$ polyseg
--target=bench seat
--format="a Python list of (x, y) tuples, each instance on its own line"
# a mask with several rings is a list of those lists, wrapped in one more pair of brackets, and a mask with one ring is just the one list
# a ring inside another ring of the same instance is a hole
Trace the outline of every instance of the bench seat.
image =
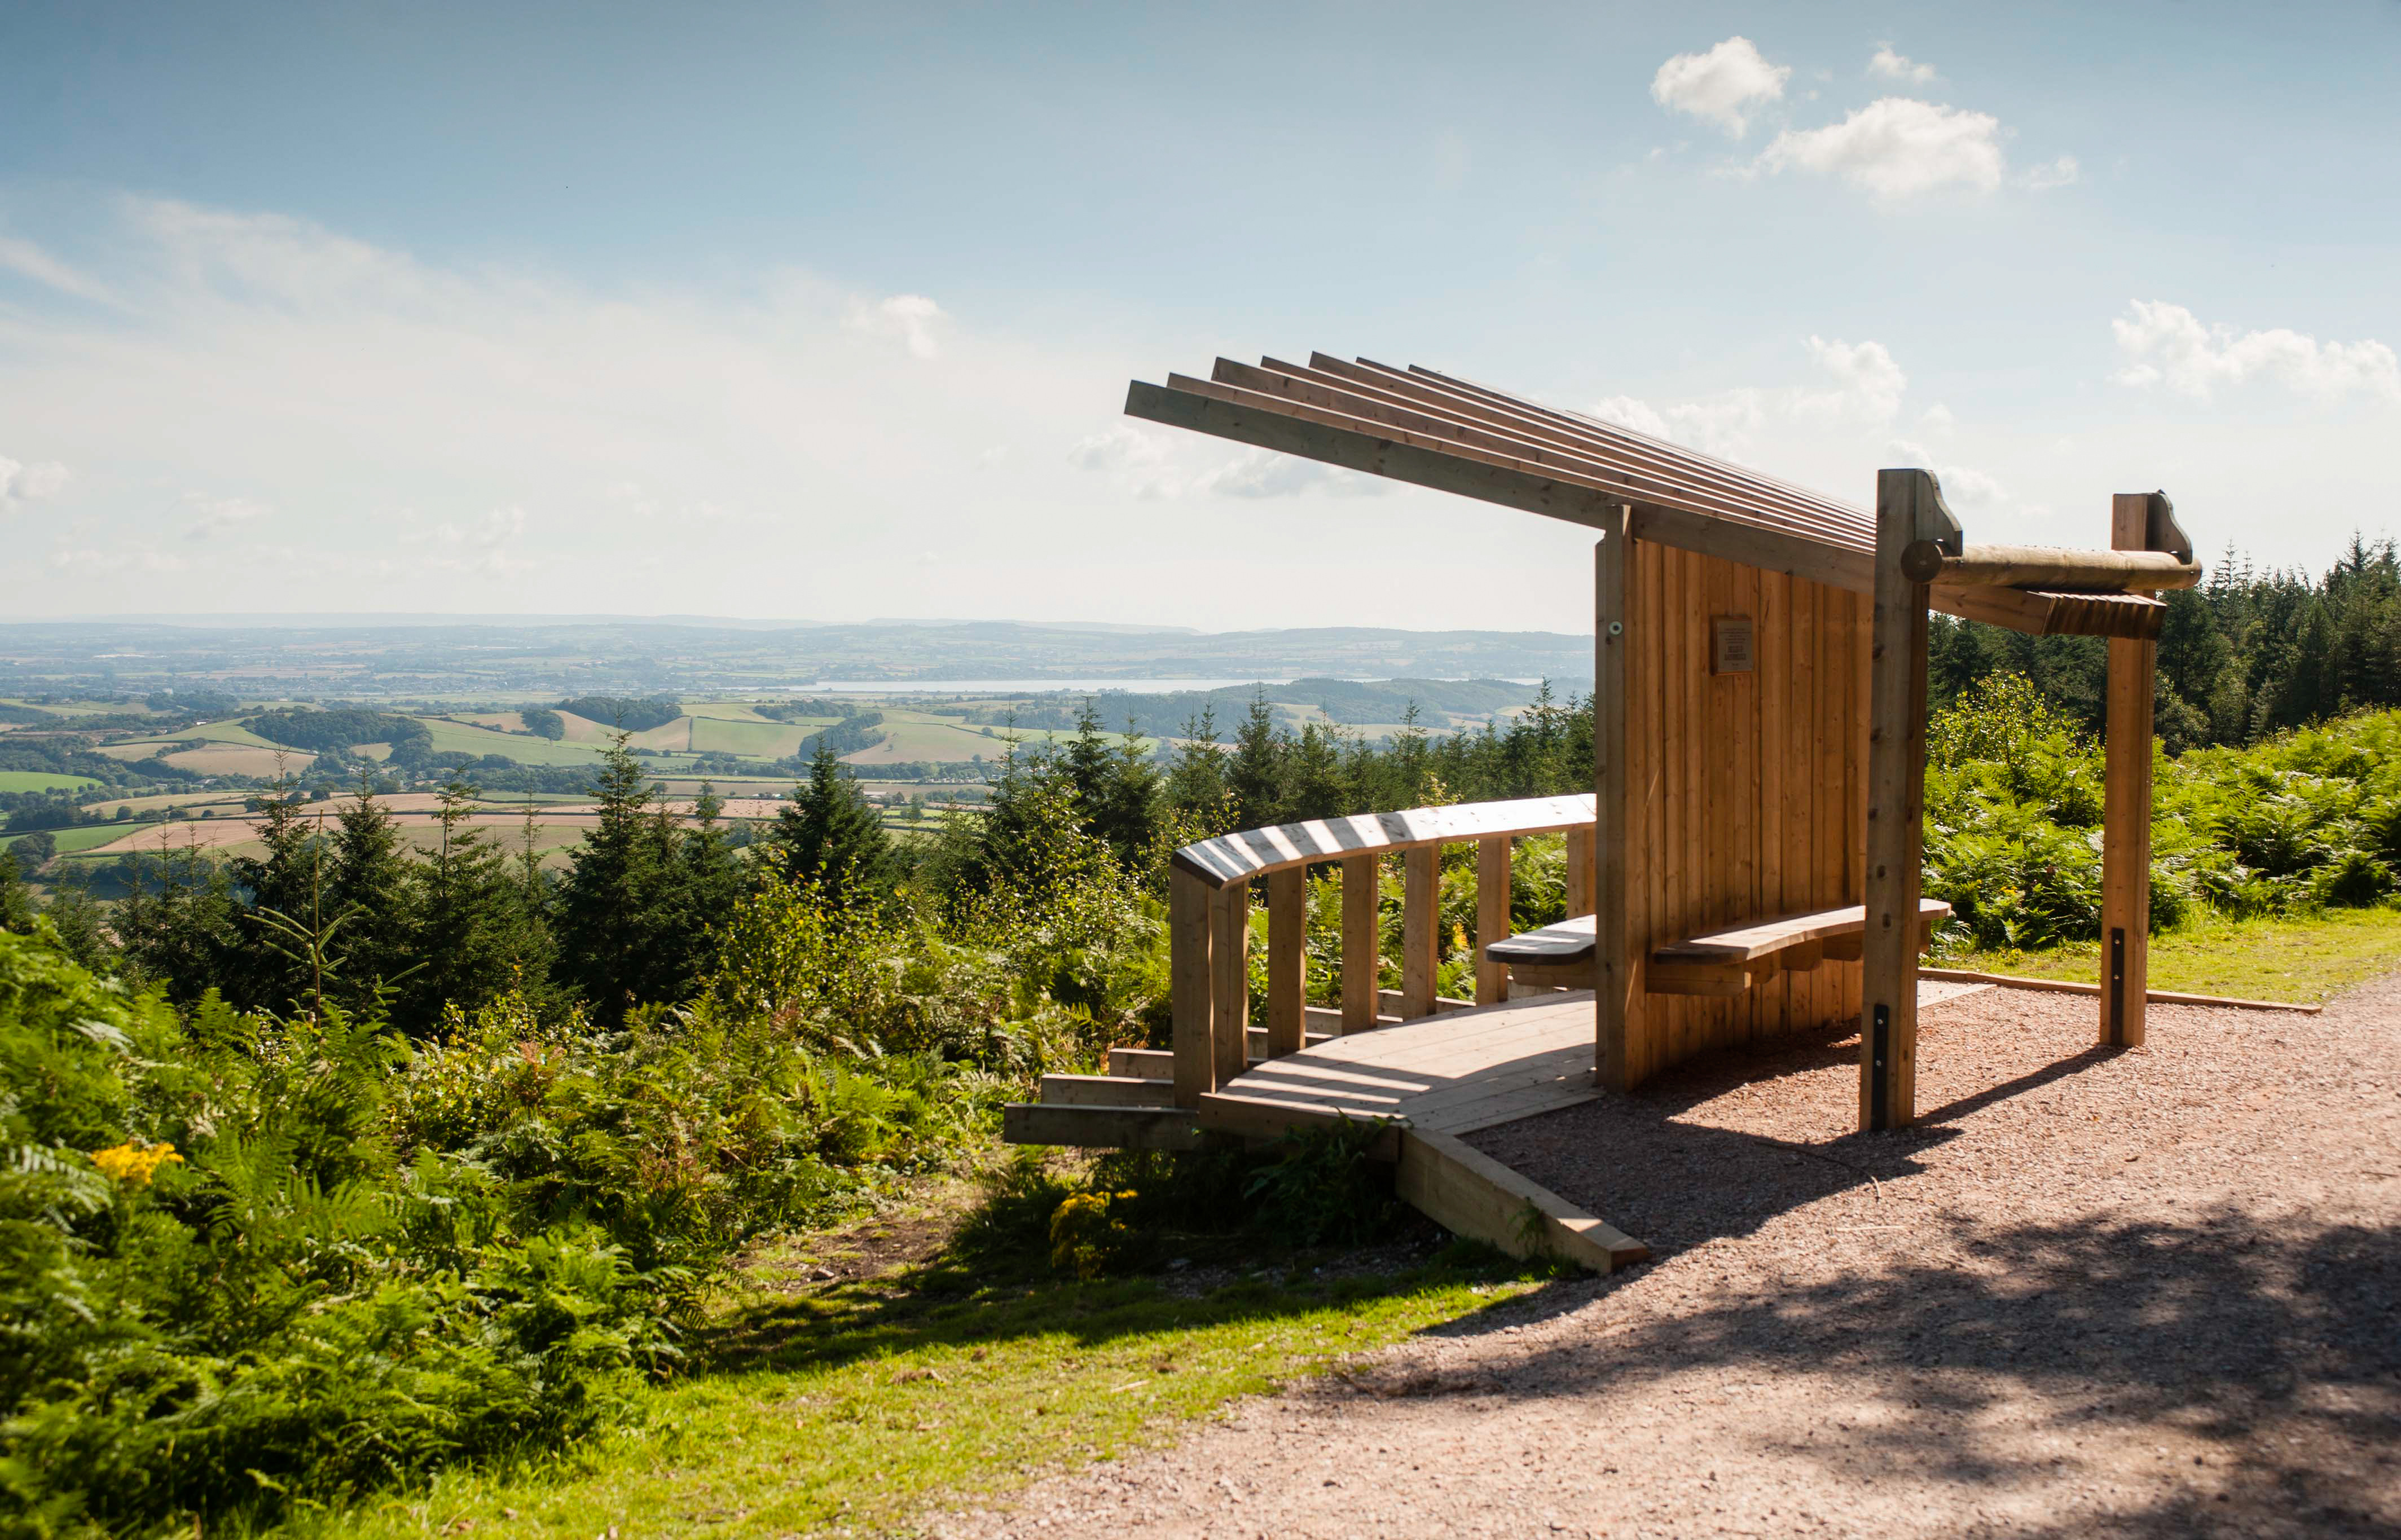
[[(1806, 971), (1829, 960), (1856, 960), (1863, 954), (1864, 905), (1852, 905), (1782, 916), (1712, 932), (1653, 947), (1645, 974), (1649, 993), (1736, 996), (1780, 970)], [(1593, 987), (1596, 916), (1586, 914), (1491, 942), (1484, 949), (1487, 959), (1507, 965), (1513, 981), (1539, 986)], [(1920, 899), (1920, 949), (1930, 943), (1932, 929), (1952, 914), (1951, 906), (1941, 900)]]

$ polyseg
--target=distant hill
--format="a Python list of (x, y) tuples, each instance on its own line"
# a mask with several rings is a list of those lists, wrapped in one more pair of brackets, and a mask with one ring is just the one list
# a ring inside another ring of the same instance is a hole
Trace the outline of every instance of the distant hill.
[(103, 701), (201, 689), (255, 701), (559, 700), (596, 696), (633, 700), (809, 687), (821, 681), (1377, 679), (1588, 681), (1593, 667), (1591, 638), (1562, 633), (1324, 627), (1216, 633), (992, 621), (832, 626), (584, 618), (494, 624), (459, 618), (408, 616), (265, 625), (96, 621), (0, 624), (0, 694), (20, 698), (43, 693)]

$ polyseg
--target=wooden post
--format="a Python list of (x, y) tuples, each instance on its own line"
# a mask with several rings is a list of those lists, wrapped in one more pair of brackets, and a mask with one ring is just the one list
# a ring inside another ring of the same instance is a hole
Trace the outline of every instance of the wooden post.
[(1172, 1034), (1175, 1106), (1187, 1108), (1197, 1107), (1201, 1095), (1216, 1089), (1213, 1044), (1211, 886), (1199, 875), (1179, 866), (1171, 868), (1169, 877)]
[(1378, 1025), (1380, 1010), (1380, 858), (1371, 855), (1347, 858), (1342, 861), (1343, 936), (1341, 954), (1341, 1031), (1345, 1034), (1372, 1030)]
[(1625, 1091), (1632, 1085), (1631, 1038), (1639, 1026), (1640, 1001), (1628, 889), (1629, 808), (1634, 791), (1627, 760), (1628, 657), (1637, 641), (1628, 626), (1627, 584), (1632, 566), (1630, 510), (1621, 505), (1606, 525), (1595, 553), (1596, 634), (1594, 718), (1596, 816), (1590, 868), (1596, 930), (1596, 1079), (1605, 1090)]
[(1432, 844), (1409, 847), (1404, 855), (1402, 1003), (1399, 1014), (1406, 1021), (1433, 1015), (1436, 995), (1435, 978), (1439, 936), (1439, 846)]
[[(2099, 1040), (2104, 1045), (2133, 1048), (2145, 1042), (2153, 753), (2152, 744), (2157, 644), (2155, 640), (2111, 638), (2107, 644), (2102, 915), (2102, 963)], [(2123, 551), (2166, 551), (2189, 562), (2191, 553), (2164, 494), (2116, 494), (2112, 507), (2112, 548)]]
[(1478, 1005), (1502, 1003), (1508, 997), (1508, 970), (1506, 966), (1485, 957), (1485, 947), (1513, 933), (1511, 899), (1512, 843), (1506, 835), (1479, 839), (1477, 859), (1476, 1001)]
[(1931, 540), (1957, 551), (1961, 533), (1943, 504), (1938, 483), (1930, 472), (1912, 469), (1879, 473), (1874, 590), (1871, 641), (1861, 1037), (1860, 1125), (1863, 1130), (1900, 1129), (1914, 1121), (1916, 983), (1927, 692), (1928, 585), (1912, 580), (1901, 567), (1902, 553), (1916, 540)]
[(1274, 1057), (1298, 1052), (1305, 1044), (1307, 868), (1296, 867), (1271, 873), (1268, 877), (1269, 943), (1268, 1055)]
[(1569, 915), (1573, 916), (1594, 912), (1594, 861), (1596, 842), (1595, 828), (1580, 826), (1565, 831), (1566, 881), (1566, 908)]
[(1237, 880), (1217, 890), (1212, 897), (1212, 1040), (1214, 1089), (1220, 1089), (1246, 1069), (1248, 1059), (1248, 983), (1247, 957), (1250, 883)]

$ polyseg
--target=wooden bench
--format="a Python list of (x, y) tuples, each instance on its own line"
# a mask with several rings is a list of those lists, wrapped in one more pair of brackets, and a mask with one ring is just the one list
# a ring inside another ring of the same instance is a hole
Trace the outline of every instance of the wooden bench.
[[(1807, 971), (1829, 960), (1858, 960), (1862, 953), (1865, 915), (1862, 904), (1789, 915), (1705, 934), (1653, 948), (1644, 975), (1648, 993), (1723, 997), (1737, 996), (1780, 970)], [(1595, 915), (1583, 915), (1488, 944), (1485, 956), (1508, 968), (1512, 982), (1538, 987), (1594, 988)], [(1953, 913), (1947, 901), (1921, 898), (1919, 947), (1930, 945), (1931, 930)]]

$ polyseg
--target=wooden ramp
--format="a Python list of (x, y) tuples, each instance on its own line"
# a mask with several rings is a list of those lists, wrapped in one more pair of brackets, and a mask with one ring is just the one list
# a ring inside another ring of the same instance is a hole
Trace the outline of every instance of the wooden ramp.
[[(1387, 1128), (1380, 1155), (1396, 1162), (1395, 1192), (1446, 1228), (1522, 1257), (1551, 1256), (1605, 1272), (1649, 1258), (1647, 1246), (1464, 1143), (1459, 1135), (1593, 1099), (1593, 995), (1588, 989), (1479, 1008), (1462, 1008), (1367, 1032), (1311, 1040), (1298, 1052), (1258, 1061), (1187, 1110), (1166, 1106), (1172, 1079), (1124, 1076), (1046, 1077), (1043, 1102), (1007, 1108), (1005, 1135), (1015, 1142), (1157, 1148), (1195, 1148), (1208, 1136), (1269, 1139), (1294, 1129), (1346, 1120)], [(1126, 1069), (1151, 1068), (1147, 1055), (1127, 1054)]]
[(1415, 1130), (1458, 1135), (1593, 1099), (1593, 996), (1588, 990), (1447, 1012), (1370, 1032), (1338, 1037), (1255, 1065), (1199, 1103), (1200, 1125), (1271, 1135), (1297, 1124), (1338, 1118), (1398, 1120)]

